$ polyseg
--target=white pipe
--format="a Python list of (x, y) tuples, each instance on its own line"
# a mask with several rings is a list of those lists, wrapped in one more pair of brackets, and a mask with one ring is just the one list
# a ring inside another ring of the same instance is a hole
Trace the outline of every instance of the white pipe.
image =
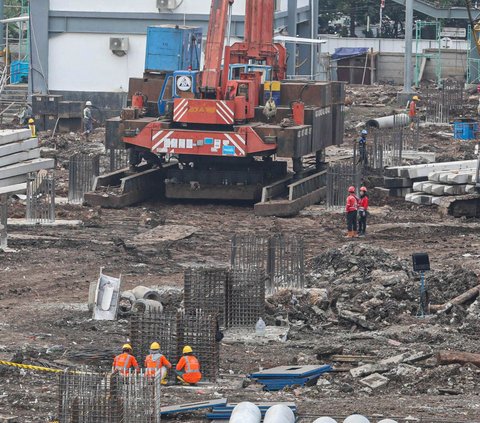
[(328, 417), (324, 416), (326, 417), (322, 417), (314, 421), (313, 423), (337, 423), (337, 421), (330, 417)]
[(379, 423), (398, 423), (394, 420), (390, 419), (384, 419), (378, 422)]
[(232, 412), (229, 422), (232, 423), (260, 423), (261, 419), (261, 412), (258, 406), (250, 402), (241, 402), (236, 406)]
[(346, 418), (343, 423), (370, 423), (370, 421), (364, 416), (356, 414), (352, 415), (351, 415)]
[(410, 122), (410, 118), (409, 118), (408, 114), (402, 113), (404, 114), (399, 114), (372, 119), (367, 121), (366, 124), (367, 127), (373, 127), (378, 129), (407, 126)]
[(266, 413), (264, 419), (264, 423), (295, 423), (295, 416), (293, 412), (289, 407), (284, 404), (278, 404), (269, 408)]

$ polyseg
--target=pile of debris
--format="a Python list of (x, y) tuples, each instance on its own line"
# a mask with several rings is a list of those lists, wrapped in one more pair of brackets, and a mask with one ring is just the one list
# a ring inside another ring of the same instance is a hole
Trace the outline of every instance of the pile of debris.
[[(313, 259), (311, 272), (307, 277), (308, 291), (284, 290), (267, 299), (267, 323), (279, 325), (295, 323), (295, 327), (304, 326), (314, 330), (318, 327), (327, 327), (333, 324), (352, 325), (364, 329), (371, 330), (400, 321), (406, 316), (414, 316), (418, 313), (420, 284), (418, 274), (414, 274), (410, 263), (395, 256), (384, 249), (363, 244), (348, 244), (338, 248), (332, 249)], [(447, 324), (452, 318), (457, 322), (468, 322), (467, 318), (475, 313), (474, 301), (479, 292), (474, 290), (479, 284), (477, 275), (473, 271), (459, 267), (429, 272), (427, 276), (429, 301), (436, 319), (444, 319)], [(468, 292), (471, 294), (458, 303), (449, 304), (452, 299)]]

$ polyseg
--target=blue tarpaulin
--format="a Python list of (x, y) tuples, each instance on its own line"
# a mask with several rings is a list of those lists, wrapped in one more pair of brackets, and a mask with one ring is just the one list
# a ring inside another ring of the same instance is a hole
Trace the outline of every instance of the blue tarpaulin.
[(347, 58), (352, 57), (358, 56), (366, 54), (369, 50), (369, 48), (336, 48), (334, 54), (332, 55), (332, 59), (335, 60), (339, 60)]

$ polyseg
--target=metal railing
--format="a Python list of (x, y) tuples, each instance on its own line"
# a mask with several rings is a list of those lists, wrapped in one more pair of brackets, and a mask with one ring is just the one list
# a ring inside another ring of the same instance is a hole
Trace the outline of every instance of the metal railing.
[(7, 84), (10, 77), (9, 70), (9, 66), (7, 65), (5, 65), (2, 71), (2, 73), (0, 79), (0, 95), (3, 93), (4, 89)]
[(311, 193), (323, 186), (325, 186), (327, 170), (315, 174), (289, 185), (289, 200), (292, 201), (302, 197)]

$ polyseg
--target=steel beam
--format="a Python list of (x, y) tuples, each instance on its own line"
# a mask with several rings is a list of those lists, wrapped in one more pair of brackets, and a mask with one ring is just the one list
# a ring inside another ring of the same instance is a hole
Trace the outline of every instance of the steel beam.
[(30, 3), (30, 18), (29, 22), (30, 30), (30, 59), (29, 82), (29, 96), (33, 93), (48, 93), (48, 49), (49, 43), (48, 34), (49, 12), (49, 0), (35, 0)]

